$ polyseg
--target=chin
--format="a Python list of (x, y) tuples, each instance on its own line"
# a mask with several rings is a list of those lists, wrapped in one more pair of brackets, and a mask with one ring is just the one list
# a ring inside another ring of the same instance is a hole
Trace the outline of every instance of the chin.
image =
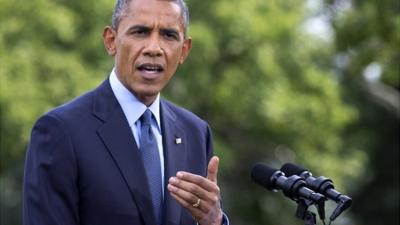
[(152, 97), (157, 95), (161, 90), (160, 88), (157, 88), (146, 85), (145, 87), (137, 88), (132, 90), (137, 90), (132, 92), (133, 94), (134, 92), (136, 96), (141, 96)]

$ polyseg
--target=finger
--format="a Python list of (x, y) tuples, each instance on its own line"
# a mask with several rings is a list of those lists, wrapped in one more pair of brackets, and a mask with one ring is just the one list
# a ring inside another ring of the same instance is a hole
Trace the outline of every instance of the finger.
[(190, 183), (193, 183), (210, 192), (219, 193), (219, 188), (216, 184), (208, 179), (198, 175), (189, 173), (181, 171), (177, 173), (177, 177), (178, 179), (186, 181)]
[(171, 177), (169, 180), (169, 184), (173, 185), (173, 186), (183, 190), (195, 196), (195, 198), (194, 203), (197, 199), (197, 197), (198, 197), (204, 201), (213, 202), (215, 199), (214, 195), (215, 196), (217, 196), (218, 193), (210, 192), (204, 189), (196, 184), (185, 181), (175, 177)]
[(199, 206), (197, 207), (192, 206), (197, 202), (199, 198), (196, 196), (186, 191), (173, 186), (174, 185), (168, 184), (168, 189), (173, 197), (184, 207), (194, 212), (198, 210), (202, 212), (206, 212), (208, 211), (210, 206), (206, 201), (202, 200), (201, 201)]
[(217, 178), (219, 162), (219, 158), (217, 156), (213, 156), (210, 160), (210, 161), (208, 165), (208, 170), (207, 179), (211, 180), (212, 182), (217, 183)]
[(171, 193), (171, 195), (183, 208), (187, 209), (192, 216), (196, 221), (199, 221), (207, 215), (198, 208), (193, 207), (192, 205), (188, 203), (184, 200), (175, 194), (173, 193)]

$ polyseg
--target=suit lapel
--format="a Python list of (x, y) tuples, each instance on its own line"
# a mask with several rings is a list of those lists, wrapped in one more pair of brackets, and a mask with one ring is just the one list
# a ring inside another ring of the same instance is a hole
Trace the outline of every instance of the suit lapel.
[(132, 194), (132, 198), (136, 202), (144, 221), (146, 225), (154, 225), (155, 221), (150, 209), (153, 207), (150, 198), (149, 200), (150, 193), (143, 163), (132, 133), (124, 114), (113, 93), (107, 79), (98, 89), (94, 101), (94, 114), (99, 118), (103, 120), (104, 124), (97, 130), (98, 134), (103, 141), (107, 149), (120, 170)]
[[(167, 187), (169, 178), (172, 176), (176, 176), (177, 171), (185, 170), (186, 160), (186, 140), (184, 131), (180, 127), (175, 114), (167, 104), (163, 101), (161, 101), (161, 118), (163, 141), (164, 154), (165, 172), (165, 187)], [(164, 219), (164, 224), (180, 224), (181, 212), (182, 208), (177, 202), (170, 194), (167, 188), (165, 188)]]

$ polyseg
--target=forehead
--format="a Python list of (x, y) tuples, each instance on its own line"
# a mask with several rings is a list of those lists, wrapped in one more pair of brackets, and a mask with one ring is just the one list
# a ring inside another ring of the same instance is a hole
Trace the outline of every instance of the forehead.
[(126, 11), (121, 19), (121, 23), (139, 23), (145, 25), (152, 25), (153, 23), (157, 23), (164, 26), (180, 28), (183, 29), (183, 21), (182, 12), (180, 6), (176, 2), (168, 0), (132, 0), (129, 4)]

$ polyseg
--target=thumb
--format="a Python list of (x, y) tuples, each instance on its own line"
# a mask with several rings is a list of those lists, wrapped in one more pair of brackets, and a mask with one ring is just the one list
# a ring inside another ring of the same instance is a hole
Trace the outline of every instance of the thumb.
[(208, 165), (208, 169), (207, 178), (208, 179), (213, 182), (217, 183), (217, 177), (219, 162), (219, 158), (217, 156), (213, 156), (210, 160)]

